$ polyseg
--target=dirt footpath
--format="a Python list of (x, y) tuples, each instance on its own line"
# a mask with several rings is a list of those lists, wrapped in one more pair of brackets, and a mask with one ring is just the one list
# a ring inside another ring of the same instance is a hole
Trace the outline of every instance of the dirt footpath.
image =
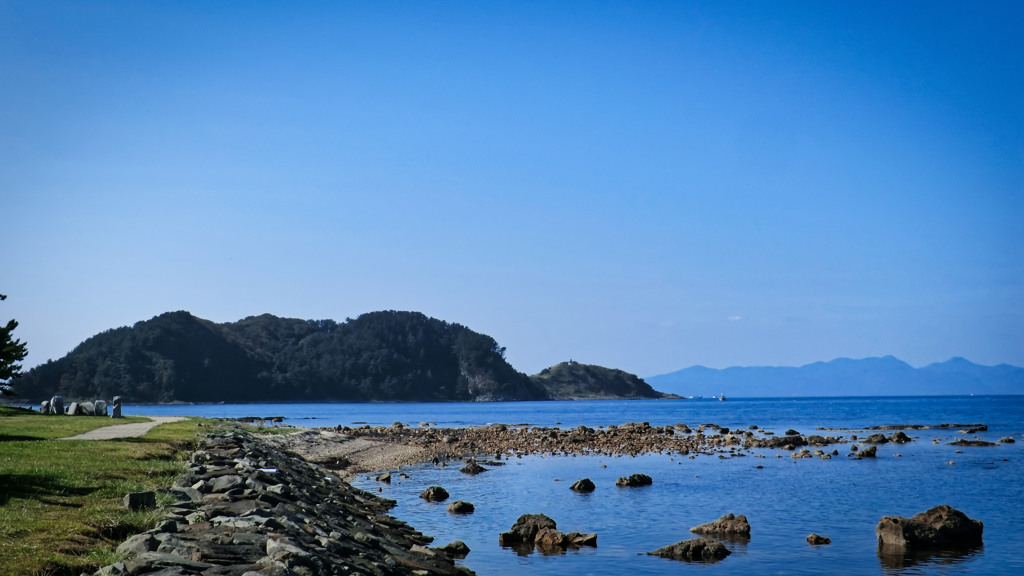
[(132, 423), (126, 424), (112, 425), (95, 429), (72, 437), (60, 438), (60, 440), (107, 440), (120, 438), (139, 437), (143, 436), (153, 428), (161, 424), (185, 420), (185, 417), (149, 417), (151, 422)]

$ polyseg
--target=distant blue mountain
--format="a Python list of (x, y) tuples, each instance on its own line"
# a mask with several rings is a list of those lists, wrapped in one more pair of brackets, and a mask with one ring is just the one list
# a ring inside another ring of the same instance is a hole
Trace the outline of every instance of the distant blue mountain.
[(981, 366), (959, 357), (917, 369), (892, 356), (858, 359), (839, 358), (828, 362), (818, 362), (799, 367), (734, 367), (719, 369), (695, 366), (666, 374), (645, 378), (646, 382), (658, 391), (686, 396), (767, 397), (824, 396), (876, 396), (1024, 394), (1024, 368), (1007, 365)]

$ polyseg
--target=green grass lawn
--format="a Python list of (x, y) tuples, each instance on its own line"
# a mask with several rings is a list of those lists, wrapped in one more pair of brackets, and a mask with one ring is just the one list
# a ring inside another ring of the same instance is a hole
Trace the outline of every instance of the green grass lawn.
[(115, 421), (100, 417), (45, 415), (24, 410), (0, 407), (0, 571), (10, 576), (78, 576), (115, 560), (113, 550), (126, 536), (150, 529), (162, 514), (159, 510), (133, 513), (122, 507), (123, 496), (130, 492), (167, 488), (184, 469), (186, 460), (202, 434), (219, 425), (215, 422), (194, 419), (158, 426), (143, 438), (97, 441), (62, 441), (54, 439), (74, 435), (105, 425), (147, 420), (136, 416)]
[(135, 416), (116, 419), (92, 416), (43, 415), (31, 410), (15, 408), (0, 407), (0, 442), (19, 440), (44, 440), (72, 436), (105, 426), (150, 421), (146, 418)]

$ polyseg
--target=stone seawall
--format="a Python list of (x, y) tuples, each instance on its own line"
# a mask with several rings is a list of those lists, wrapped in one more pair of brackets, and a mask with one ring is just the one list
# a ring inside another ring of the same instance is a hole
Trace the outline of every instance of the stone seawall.
[(317, 576), (466, 575), (474, 572), (456, 564), (448, 554), (426, 546), (432, 540), (386, 513), (395, 503), (353, 487), (320, 467), (282, 453), (249, 434), (236, 432), (207, 438), (202, 448), (193, 454), (186, 474), (168, 492), (175, 501), (169, 508), (168, 516), (153, 530), (131, 537), (117, 549), (124, 560), (95, 571), (95, 576), (145, 575), (150, 576)]

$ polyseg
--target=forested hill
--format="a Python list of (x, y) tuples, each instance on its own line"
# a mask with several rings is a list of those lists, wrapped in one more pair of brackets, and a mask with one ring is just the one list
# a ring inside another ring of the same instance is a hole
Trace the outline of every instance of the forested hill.
[(534, 382), (545, 388), (552, 399), (599, 399), (626, 398), (630, 399), (661, 398), (669, 396), (657, 391), (637, 376), (620, 370), (576, 362), (570, 360), (544, 370), (540, 373), (531, 377)]
[(108, 398), (118, 394), (131, 403), (159, 402), (344, 401), (471, 401), (548, 399), (547, 391), (505, 362), (504, 350), (489, 336), (414, 312), (385, 311), (368, 313), (344, 322), (288, 319), (267, 314), (221, 325), (179, 310), (125, 327), (109, 330), (88, 339), (63, 358), (34, 367), (14, 383), (24, 398), (35, 401), (59, 394), (72, 399)]

